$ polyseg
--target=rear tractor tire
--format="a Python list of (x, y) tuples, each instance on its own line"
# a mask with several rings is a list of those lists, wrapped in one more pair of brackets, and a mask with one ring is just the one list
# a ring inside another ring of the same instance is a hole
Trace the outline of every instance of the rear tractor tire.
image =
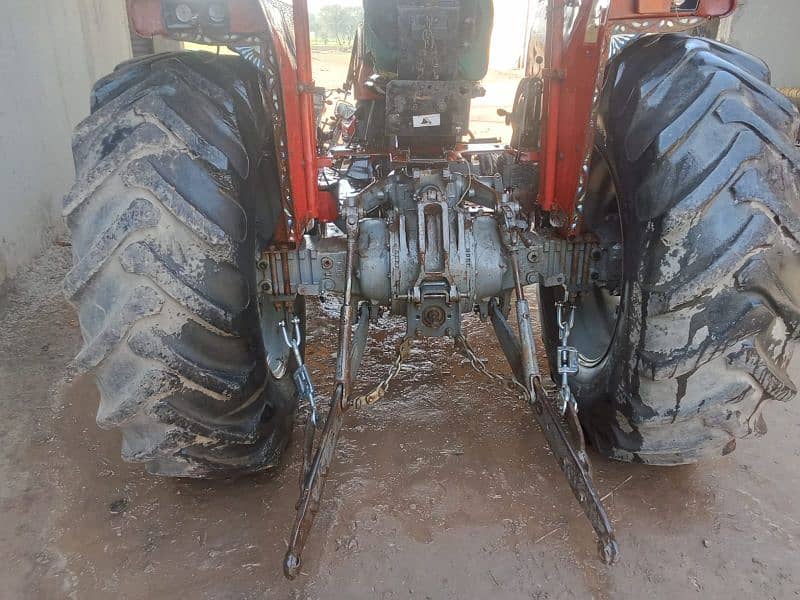
[[(580, 350), (581, 372), (570, 380), (578, 401), (582, 422), (596, 448), (615, 459), (661, 465), (683, 464), (734, 451), (738, 438), (767, 431), (762, 412), (768, 400), (790, 400), (797, 392), (787, 370), (800, 335), (800, 153), (795, 145), (800, 124), (796, 107), (769, 84), (769, 71), (761, 61), (715, 41), (674, 35), (645, 36), (629, 44), (610, 64), (601, 103), (598, 142), (588, 188), (585, 228), (620, 238), (624, 255), (621, 290), (584, 294), (577, 302), (576, 324), (569, 342)], [(541, 290), (544, 336), (551, 353), (558, 341), (554, 311), (556, 290)]]
[(268, 367), (267, 349), (278, 334), (277, 323), (283, 316), (259, 305), (256, 287), (257, 256), (272, 238), (281, 213), (269, 115), (263, 99), (259, 72), (239, 58), (191, 52), (159, 55), (126, 63), (94, 86), (91, 116), (78, 126), (72, 143), (78, 180), (66, 199), (65, 218), (72, 235), (75, 266), (65, 279), (65, 293), (77, 309), (85, 344), (76, 361), (79, 367), (95, 375), (101, 398), (97, 421), (101, 427), (121, 429), (124, 459), (144, 463), (151, 474), (179, 477), (221, 477), (261, 471), (275, 465), (289, 440), (297, 398), (291, 375)]

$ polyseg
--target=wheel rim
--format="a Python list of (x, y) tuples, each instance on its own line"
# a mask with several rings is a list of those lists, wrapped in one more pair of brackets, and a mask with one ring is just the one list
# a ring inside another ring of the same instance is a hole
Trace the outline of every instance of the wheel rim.
[(597, 288), (591, 293), (582, 295), (578, 304), (576, 311), (574, 334), (570, 341), (578, 351), (581, 366), (590, 367), (596, 366), (604, 360), (610, 350), (616, 335), (620, 302), (620, 297), (614, 295), (606, 289)]
[[(576, 303), (575, 324), (570, 337), (569, 343), (578, 350), (580, 365), (585, 368), (593, 368), (603, 363), (613, 346), (621, 319), (621, 290), (610, 290), (606, 288), (596, 287), (589, 292), (580, 294)], [(618, 192), (612, 172), (608, 162), (600, 150), (595, 149), (592, 161), (592, 171), (587, 185), (586, 210), (584, 220), (585, 229), (597, 235), (604, 246), (620, 244), (624, 250), (624, 241)], [(622, 267), (620, 263), (619, 281), (622, 281)]]

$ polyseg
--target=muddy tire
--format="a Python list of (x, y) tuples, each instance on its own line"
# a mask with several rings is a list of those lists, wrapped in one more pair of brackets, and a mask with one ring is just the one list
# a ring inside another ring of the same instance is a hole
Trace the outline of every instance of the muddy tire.
[(97, 421), (102, 428), (120, 428), (123, 440), (123, 459), (144, 463), (153, 474), (183, 477), (228, 476), (264, 470), (276, 464), (289, 439), (297, 396), (290, 376), (275, 377), (267, 370), (256, 286), (256, 253), (272, 238), (281, 211), (268, 115), (263, 107), (259, 74), (240, 58), (199, 53), (175, 53), (130, 61), (96, 84), (92, 96), (92, 113), (75, 131), (73, 143), (77, 182), (65, 201), (65, 217), (72, 236), (75, 266), (65, 279), (65, 294), (78, 310), (85, 345), (76, 360), (79, 367), (95, 375), (101, 398)]
[[(581, 352), (581, 372), (570, 383), (579, 401), (583, 424), (596, 448), (615, 459), (665, 465), (692, 463), (703, 457), (730, 453), (742, 437), (767, 431), (761, 410), (769, 400), (790, 400), (797, 392), (786, 370), (800, 335), (800, 205), (800, 154), (794, 144), (800, 124), (796, 107), (769, 85), (769, 71), (761, 61), (717, 42), (677, 35), (648, 36), (630, 44), (610, 65), (601, 107), (600, 138), (592, 172), (589, 201), (599, 207), (610, 197), (618, 209), (604, 216), (587, 207), (587, 220), (599, 228), (616, 212), (624, 242), (623, 287), (617, 297), (618, 309), (605, 299), (607, 319), (600, 318), (599, 302), (586, 295), (579, 302), (575, 333), (570, 340)], [(557, 340), (552, 307), (555, 291), (543, 290), (544, 334), (551, 349)], [(609, 339), (605, 352), (597, 352), (597, 339)]]

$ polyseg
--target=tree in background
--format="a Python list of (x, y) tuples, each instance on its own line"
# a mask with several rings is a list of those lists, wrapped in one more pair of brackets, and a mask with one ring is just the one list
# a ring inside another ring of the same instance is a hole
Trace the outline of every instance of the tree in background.
[(358, 26), (363, 21), (363, 10), (359, 7), (347, 7), (339, 5), (329, 5), (321, 8), (319, 12), (311, 17), (311, 29), (319, 40), (326, 44), (332, 39), (342, 48), (346, 48), (351, 44), (355, 36)]
[(318, 13), (311, 13), (309, 16), (309, 28), (313, 38), (317, 41), (321, 41), (326, 46), (329, 40), (327, 37), (327, 31), (322, 28), (320, 24), (320, 19)]

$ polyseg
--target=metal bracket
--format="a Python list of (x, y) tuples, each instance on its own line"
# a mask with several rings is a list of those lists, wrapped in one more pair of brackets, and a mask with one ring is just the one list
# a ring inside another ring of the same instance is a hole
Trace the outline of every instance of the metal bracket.
[[(561, 468), (577, 500), (596, 532), (601, 558), (607, 564), (615, 564), (619, 555), (619, 547), (616, 541), (613, 528), (592, 479), (591, 468), (585, 448), (582, 430), (573, 406), (569, 404), (567, 426), (569, 434), (565, 428), (552, 400), (543, 388), (540, 378), (533, 374), (525, 379), (523, 354), (535, 353), (535, 348), (529, 348), (525, 353), (526, 340), (533, 336), (522, 336), (522, 346), (502, 313), (494, 301), (490, 307), (490, 316), (503, 351), (513, 370), (518, 381), (524, 381), (536, 420)], [(519, 329), (527, 328), (522, 321)]]
[[(592, 479), (582, 431), (577, 420), (577, 408), (573, 402), (568, 402), (566, 407), (571, 418), (568, 423), (576, 440), (577, 449), (572, 443), (559, 415), (542, 385), (536, 358), (537, 354), (530, 315), (519, 267), (520, 231), (506, 228), (503, 238), (511, 260), (515, 284), (519, 338), (519, 345), (510, 341), (514, 336), (502, 312), (495, 306), (489, 310), (503, 350), (513, 368), (518, 381), (523, 382), (534, 411), (534, 415), (574, 494), (597, 534), (601, 558), (607, 564), (613, 564), (618, 559), (619, 549), (612, 526)], [(561, 318), (561, 304), (559, 310), (559, 325), (562, 329), (562, 344), (566, 349), (570, 329), (574, 322), (574, 310), (566, 322)], [(571, 369), (572, 353), (567, 350), (565, 369)], [(499, 218), (501, 228), (506, 224)], [(565, 381), (567, 374), (561, 375)]]
[(557, 349), (560, 359), (558, 367), (558, 373), (562, 375), (565, 374), (570, 375), (579, 373), (579, 356), (577, 348), (566, 346), (559, 346)]
[(532, 379), (529, 384), (535, 398), (534, 413), (551, 449), (558, 460), (560, 466), (575, 496), (594, 529), (598, 539), (598, 546), (601, 558), (605, 564), (615, 564), (619, 556), (619, 546), (615, 537), (614, 531), (603, 504), (592, 480), (588, 459), (584, 450), (573, 446), (550, 400), (538, 379)]
[(301, 492), (297, 504), (297, 511), (284, 562), (284, 574), (289, 579), (295, 579), (300, 571), (303, 551), (320, 505), (325, 483), (335, 452), (357, 365), (354, 360), (363, 358), (363, 349), (352, 345), (366, 343), (366, 332), (360, 332), (369, 325), (369, 306), (362, 305), (359, 333), (353, 336), (353, 283), (357, 249), (358, 227), (358, 208), (354, 205), (345, 206), (344, 214), (347, 231), (346, 283), (341, 315), (336, 380), (328, 414), (318, 447), (314, 453), (315, 428), (309, 419), (305, 429), (303, 469), (301, 475)]

